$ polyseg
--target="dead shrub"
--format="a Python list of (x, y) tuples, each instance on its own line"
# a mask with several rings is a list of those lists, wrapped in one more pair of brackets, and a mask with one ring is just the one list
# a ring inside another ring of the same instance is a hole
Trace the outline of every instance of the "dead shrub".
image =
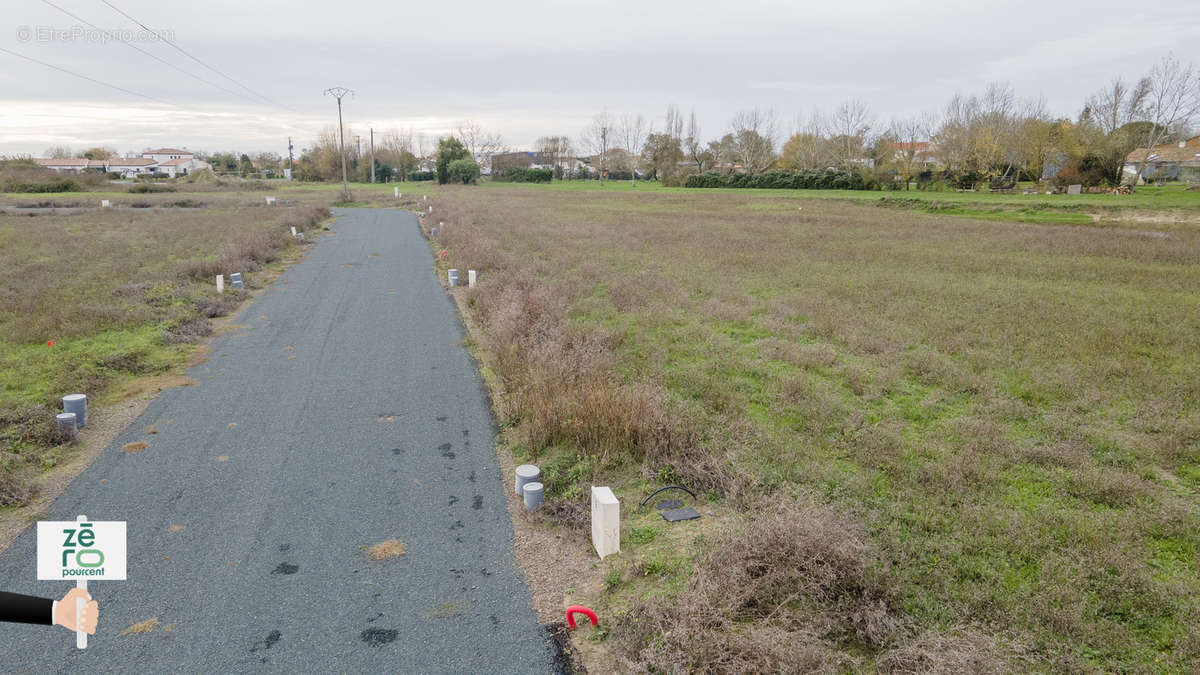
[(134, 374), (143, 374), (151, 372), (156, 368), (146, 361), (147, 354), (140, 350), (115, 352), (103, 357), (99, 361), (100, 365), (107, 369)]
[(195, 342), (209, 336), (213, 333), (213, 326), (206, 317), (200, 316), (177, 322), (163, 331), (163, 338), (167, 343), (175, 344)]
[(31, 502), (37, 494), (37, 490), (29, 481), (27, 476), (0, 471), (0, 507), (15, 506), (23, 506)]
[(623, 383), (613, 372), (611, 350), (598, 335), (565, 326), (566, 305), (564, 297), (554, 289), (525, 274), (516, 275), (500, 272), (478, 296), (477, 311), (485, 329), (485, 340), (503, 387), (502, 405), (507, 416), (518, 422), (530, 448), (536, 453), (543, 448), (567, 442), (587, 456), (598, 458), (602, 463), (625, 457), (641, 458), (668, 453), (690, 439), (671, 413), (666, 392), (652, 383)]
[(218, 297), (206, 297), (197, 299), (195, 303), (196, 310), (199, 315), (206, 318), (215, 318), (228, 315), (239, 305), (237, 299), (224, 296)]
[(835, 387), (820, 377), (801, 374), (785, 379), (781, 384), (780, 397), (784, 403), (793, 407), (799, 411), (804, 419), (805, 428), (815, 432), (832, 430), (838, 427), (847, 414), (846, 406)]
[(674, 598), (643, 601), (614, 628), (614, 635), (634, 665), (650, 670), (718, 672), (793, 672), (849, 666), (853, 662), (835, 646), (846, 639), (878, 647), (888, 645), (901, 629), (901, 622), (889, 608), (891, 594), (869, 570), (867, 551), (856, 529), (827, 508), (800, 501), (775, 500), (747, 521), (716, 535), (707, 554), (701, 557), (686, 589)]
[(1078, 470), (1092, 465), (1093, 461), (1090, 446), (1086, 441), (1078, 439), (1062, 439), (1050, 445), (1036, 445), (1022, 448), (1021, 453), (1016, 459), (1020, 461), (1027, 461), (1044, 466), (1059, 466)]
[(1011, 672), (1001, 649), (993, 639), (978, 631), (970, 628), (964, 628), (949, 633), (933, 630), (926, 631), (907, 644), (886, 653), (876, 662), (879, 672), (897, 674), (925, 674), (998, 673)]
[(1145, 481), (1135, 474), (1129, 472), (1098, 467), (1073, 472), (1068, 483), (1068, 491), (1072, 496), (1115, 508), (1122, 508), (1132, 506), (1149, 497), (1149, 487)]

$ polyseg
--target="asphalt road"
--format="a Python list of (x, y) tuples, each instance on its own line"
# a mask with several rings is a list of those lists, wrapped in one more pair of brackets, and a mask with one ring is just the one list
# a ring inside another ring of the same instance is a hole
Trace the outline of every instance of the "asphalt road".
[[(511, 555), (513, 534), (492, 443), (494, 430), (474, 361), (460, 345), (463, 335), (455, 309), (434, 276), (431, 257), (411, 212), (347, 208), (306, 260), (292, 267), (234, 320), (242, 326), (214, 341), (210, 361), (192, 370), (197, 385), (165, 391), (53, 504), (48, 520), (127, 520), (130, 580), (90, 584), (100, 608), (99, 628), (86, 650), (75, 650), (73, 635), (62, 628), (0, 623), (0, 670), (36, 672), (290, 671), (295, 672), (544, 672), (556, 670), (554, 651), (532, 612), (530, 596)], [(31, 526), (0, 558), (0, 590), (61, 597), (71, 582), (36, 582), (35, 533)], [(396, 560), (373, 562), (364, 548), (389, 539), (402, 539), (408, 552)], [(125, 628), (156, 617), (160, 625), (151, 633), (119, 636)], [(124, 443), (150, 442), (142, 452), (126, 453)]]

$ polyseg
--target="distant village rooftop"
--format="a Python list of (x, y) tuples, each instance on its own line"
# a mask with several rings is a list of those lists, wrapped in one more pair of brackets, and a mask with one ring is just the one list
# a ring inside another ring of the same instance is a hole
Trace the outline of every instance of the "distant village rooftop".
[(186, 149), (166, 148), (160, 148), (144, 151), (140, 157), (111, 158), (98, 160), (80, 158), (38, 158), (34, 160), (38, 165), (59, 172), (81, 172), (89, 169), (111, 173), (120, 173), (124, 178), (142, 174), (165, 174), (171, 178), (198, 170), (211, 168), (211, 164), (195, 158), (195, 153)]

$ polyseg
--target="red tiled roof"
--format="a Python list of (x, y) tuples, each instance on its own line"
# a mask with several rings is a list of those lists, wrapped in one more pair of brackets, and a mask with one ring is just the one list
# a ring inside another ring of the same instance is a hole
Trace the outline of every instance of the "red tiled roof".
[(159, 166), (175, 166), (195, 161), (191, 158), (178, 158), (159, 163)]
[(148, 166), (157, 164), (157, 162), (151, 158), (111, 158), (111, 159), (100, 161), (90, 166)]
[(1186, 141), (1181, 148), (1178, 142), (1154, 146), (1147, 154), (1147, 149), (1143, 147), (1134, 150), (1127, 155), (1126, 163), (1136, 163), (1146, 160), (1148, 154), (1150, 161), (1163, 162), (1190, 162), (1200, 160), (1200, 135)]
[(88, 167), (90, 160), (81, 158), (38, 158), (34, 161), (41, 166), (79, 166)]

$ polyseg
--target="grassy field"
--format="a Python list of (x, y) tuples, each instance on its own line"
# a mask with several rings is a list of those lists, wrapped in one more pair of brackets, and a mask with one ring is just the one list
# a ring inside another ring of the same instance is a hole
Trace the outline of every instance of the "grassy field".
[(217, 273), (246, 272), (248, 289), (260, 284), (258, 271), (277, 262), (291, 244), (289, 227), (307, 230), (325, 217), (328, 209), (314, 206), (266, 207), (261, 194), (199, 189), (188, 193), (132, 194), (117, 191), (108, 196), (116, 208), (96, 209), (103, 192), (0, 196), (0, 207), (28, 207), (52, 205), (82, 207), (71, 211), (39, 210), (0, 213), (0, 507), (18, 506), (35, 497), (30, 486), (37, 473), (52, 468), (73, 450), (58, 437), (52, 421), (62, 395), (80, 391), (101, 404), (120, 394), (129, 379), (178, 370), (194, 351), (195, 343), (213, 332), (208, 319), (230, 313), (247, 294), (237, 290), (218, 297), (213, 280)]
[[(1069, 214), (1103, 213), (1100, 225), (1021, 223), (1020, 212), (986, 220), (875, 205), (881, 194), (677, 189), (560, 183), (549, 186), (499, 185), (430, 190), (446, 266), (481, 270), (482, 284), (466, 298), (484, 331), (483, 356), (515, 454), (543, 465), (552, 512), (565, 523), (580, 522), (588, 484), (612, 484), (627, 505), (660, 485), (677, 481), (703, 490), (705, 504), (740, 514), (732, 531), (696, 523), (668, 527), (652, 513), (629, 513), (621, 557), (606, 561), (606, 593), (595, 600), (613, 620), (604, 635), (633, 662), (652, 668), (682, 663), (697, 670), (873, 669), (1190, 671), (1200, 659), (1200, 358), (1200, 192), (1148, 187), (1133, 195), (1036, 196)], [(1021, 203), (1025, 195), (909, 194), (983, 209)]]
[[(482, 330), (479, 352), (513, 454), (543, 466), (549, 524), (584, 532), (588, 485), (611, 484), (623, 501), (623, 553), (600, 566), (605, 591), (583, 599), (606, 617), (597, 636), (635, 666), (713, 671), (883, 670), (890, 671), (1108, 670), (1189, 672), (1200, 659), (1200, 294), (1200, 193), (1176, 187), (1140, 189), (1134, 196), (672, 189), (650, 184), (556, 182), (552, 185), (400, 186), (406, 200), (394, 201), (391, 186), (353, 186), (359, 205), (412, 207), (413, 192), (433, 198), (426, 228), (445, 223), (431, 246), (449, 251), (441, 267), (480, 269), (482, 283), (463, 298)], [(320, 215), (306, 207), (336, 200), (340, 185), (271, 185), (268, 192), (182, 186), (170, 193), (106, 192), (0, 195), (0, 206), (88, 206), (110, 198), (118, 209), (0, 215), (0, 496), (12, 504), (27, 498), (21, 478), (54, 464), (69, 447), (56, 445), (48, 420), (59, 395), (80, 389), (104, 401), (124, 380), (179, 368), (209, 328), (206, 319), (232, 309), (210, 289), (212, 274), (273, 266), (290, 223), (307, 230)], [(673, 482), (699, 490), (704, 519), (668, 527), (653, 511), (630, 508), (651, 490)], [(296, 202), (295, 209), (262, 207), (264, 193)]]

